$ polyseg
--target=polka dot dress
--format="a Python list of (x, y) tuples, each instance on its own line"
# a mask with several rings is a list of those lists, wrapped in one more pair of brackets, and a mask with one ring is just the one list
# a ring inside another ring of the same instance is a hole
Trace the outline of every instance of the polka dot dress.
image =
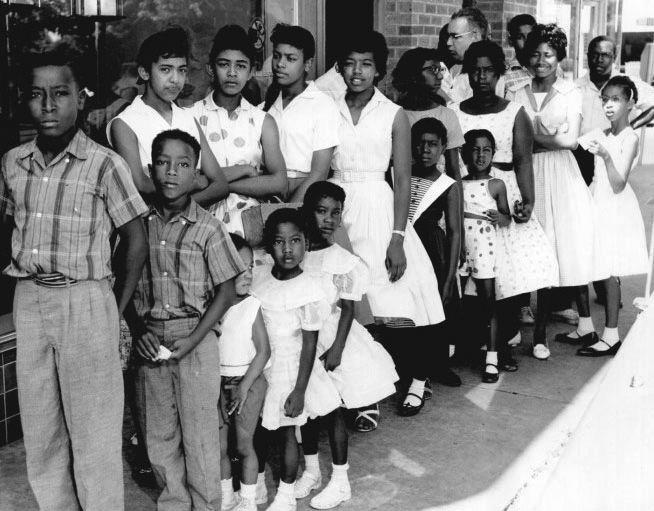
[[(464, 218), (465, 241), (466, 247), (466, 261), (459, 271), (461, 275), (481, 279), (494, 278), (496, 273), (496, 260), (497, 236), (495, 227), (487, 220), (472, 218)], [(473, 181), (463, 180), (464, 204), (464, 212), (486, 217), (486, 211), (490, 209), (498, 209), (495, 200), (491, 197), (488, 187), (489, 180), (477, 180)]]

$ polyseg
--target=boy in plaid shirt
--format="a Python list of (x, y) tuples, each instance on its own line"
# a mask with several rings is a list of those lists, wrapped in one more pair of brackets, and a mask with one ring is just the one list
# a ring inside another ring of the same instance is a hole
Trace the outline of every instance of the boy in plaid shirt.
[(200, 147), (196, 139), (186, 132), (176, 129), (162, 132), (154, 139), (152, 149), (152, 177), (156, 189), (155, 200), (145, 220), (150, 257), (126, 315), (141, 359), (136, 376), (137, 400), (146, 446), (155, 476), (162, 489), (157, 505), (158, 510), (219, 510), (221, 502), (218, 399), (220, 391), (218, 344), (213, 328), (235, 299), (234, 279), (245, 268), (222, 223), (191, 199)]
[[(17, 377), (28, 477), (40, 509), (67, 511), (76, 509), (119, 511), (124, 509), (122, 458), (123, 383), (119, 358), (119, 317), (134, 289), (145, 260), (146, 239), (140, 216), (148, 211), (133, 183), (127, 165), (121, 157), (91, 140), (75, 126), (85, 98), (79, 64), (66, 46), (60, 45), (51, 50), (24, 58), (26, 103), (38, 134), (36, 139), (11, 150), (2, 158), (0, 182), (0, 215), (14, 226), (12, 238), (12, 261), (5, 273), (18, 279), (14, 304), (14, 319), (17, 336)], [(121, 237), (121, 248), (117, 258), (113, 291), (109, 279), (112, 273), (110, 237), (115, 229)]]

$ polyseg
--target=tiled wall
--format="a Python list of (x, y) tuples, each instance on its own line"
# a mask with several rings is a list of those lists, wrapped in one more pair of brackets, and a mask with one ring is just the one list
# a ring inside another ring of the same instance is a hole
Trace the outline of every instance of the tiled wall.
[(0, 350), (5, 350), (0, 353), (0, 447), (19, 439), (23, 437), (19, 412), (18, 395), (16, 379), (16, 349), (14, 345), (6, 349), (0, 344)]

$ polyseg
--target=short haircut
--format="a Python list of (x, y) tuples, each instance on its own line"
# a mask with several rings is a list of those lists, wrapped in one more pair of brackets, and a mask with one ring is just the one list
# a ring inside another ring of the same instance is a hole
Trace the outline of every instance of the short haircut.
[(48, 66), (65, 67), (69, 68), (80, 91), (87, 85), (87, 70), (91, 67), (85, 64), (84, 57), (80, 51), (76, 49), (66, 42), (60, 42), (40, 52), (29, 51), (24, 53), (20, 63), (21, 72), (20, 75), (20, 86), (24, 91), (28, 91), (32, 87), (33, 73), (34, 69)]
[(383, 35), (379, 32), (370, 30), (361, 32), (357, 31), (346, 38), (340, 46), (337, 60), (339, 68), (342, 70), (348, 57), (352, 52), (361, 53), (369, 52), (373, 54), (373, 58), (378, 76), (375, 77), (374, 82), (376, 84), (386, 75), (389, 52), (386, 41)]
[(472, 73), (474, 67), (478, 58), (486, 57), (490, 60), (496, 75), (501, 76), (506, 72), (505, 55), (503, 49), (497, 44), (489, 40), (480, 40), (472, 43), (466, 51), (464, 55), (463, 66), (462, 70), (466, 73)]
[(250, 66), (254, 66), (256, 53), (253, 42), (250, 39), (245, 31), (241, 26), (235, 25), (226, 25), (219, 29), (214, 38), (209, 57), (209, 64), (213, 66), (219, 54), (224, 51), (229, 50), (234, 50), (242, 52), (250, 61)]
[(444, 124), (438, 119), (431, 117), (427, 117), (417, 121), (411, 128), (411, 137), (412, 145), (415, 146), (423, 134), (434, 134), (441, 142), (441, 143), (445, 149), (447, 145), (447, 130)]
[(248, 250), (252, 251), (252, 248), (246, 240), (241, 236), (237, 234), (233, 233), (229, 233), (230, 238), (237, 251), (239, 251), (245, 248), (250, 249)]
[(198, 163), (201, 149), (200, 144), (194, 136), (180, 129), (171, 129), (159, 133), (153, 140), (151, 153), (152, 161), (154, 161), (156, 156), (161, 152), (164, 142), (170, 140), (177, 140), (187, 144), (192, 148), (196, 159), (196, 164)]
[(425, 62), (432, 60), (442, 62), (441, 56), (438, 50), (433, 48), (417, 47), (408, 50), (402, 54), (391, 74), (392, 76), (392, 85), (400, 92), (409, 92), (413, 87), (422, 85), (423, 80), (422, 71)]
[(190, 47), (186, 30), (178, 25), (172, 25), (164, 30), (155, 33), (146, 38), (140, 46), (137, 56), (137, 65), (142, 67), (149, 71), (152, 65), (157, 62), (160, 58), (184, 58), (188, 61), (190, 54)]
[(299, 210), (292, 208), (283, 208), (273, 211), (267, 218), (264, 225), (264, 232), (263, 236), (266, 249), (271, 248), (278, 225), (285, 223), (290, 223), (296, 225), (303, 234), (306, 234), (306, 222), (305, 217)]
[(330, 198), (344, 205), (346, 195), (344, 189), (334, 183), (327, 181), (317, 181), (310, 185), (305, 193), (304, 202), (302, 207), (302, 211), (307, 214), (311, 213), (322, 198)]
[(611, 43), (613, 51), (613, 55), (615, 58), (616, 44), (612, 39), (605, 35), (601, 35), (594, 38), (589, 42), (588, 49), (587, 53), (589, 54), (599, 43), (603, 42), (607, 42)]
[(465, 142), (462, 148), (462, 152), (467, 155), (471, 146), (477, 138), (486, 138), (491, 144), (494, 153), (496, 149), (496, 143), (495, 139), (493, 135), (489, 130), (485, 129), (474, 129), (466, 132), (464, 135)]
[(510, 36), (517, 34), (521, 26), (528, 25), (532, 27), (537, 24), (536, 19), (532, 15), (528, 14), (518, 14), (509, 20), (507, 24), (507, 30)]
[(270, 40), (273, 46), (280, 44), (287, 44), (301, 50), (305, 61), (315, 56), (315, 40), (312, 34), (306, 29), (302, 27), (282, 23), (278, 23), (273, 29), (270, 38)]
[(545, 43), (556, 51), (558, 61), (565, 59), (567, 55), (567, 38), (564, 30), (555, 24), (536, 24), (528, 36), (525, 45), (525, 55), (529, 56), (540, 44)]
[(609, 86), (614, 86), (622, 88), (625, 93), (627, 100), (633, 99), (636, 104), (638, 101), (638, 91), (636, 86), (634, 82), (628, 76), (624, 75), (617, 75), (610, 78), (602, 88), (601, 93)]
[(451, 18), (453, 20), (459, 18), (466, 18), (469, 24), (470, 24), (479, 31), (482, 39), (487, 39), (489, 32), (489, 23), (482, 11), (474, 7), (464, 7), (453, 14)]

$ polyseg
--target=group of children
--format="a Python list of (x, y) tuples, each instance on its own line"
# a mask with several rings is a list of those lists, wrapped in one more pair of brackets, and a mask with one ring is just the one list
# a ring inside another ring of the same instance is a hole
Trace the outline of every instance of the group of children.
[[(11, 275), (18, 277), (16, 320), (19, 348), (19, 385), (29, 477), (40, 506), (56, 508), (123, 509), (120, 446), (122, 399), (117, 343), (119, 312), (128, 321), (136, 355), (136, 411), (150, 462), (160, 488), (157, 509), (252, 509), (267, 501), (263, 472), (268, 444), (276, 437), (280, 447), (280, 484), (269, 511), (295, 510), (296, 501), (323, 487), (317, 452), (320, 427), (327, 426), (332, 457), (331, 481), (309, 502), (313, 509), (330, 509), (349, 499), (348, 435), (341, 409), (364, 410), (364, 419), (380, 412), (371, 406), (394, 393), (399, 371), (408, 380), (399, 415), (416, 415), (429, 397), (428, 376), (432, 364), (441, 366), (441, 380), (452, 386), (462, 382), (446, 367), (460, 319), (459, 291), (470, 278), (483, 307), (481, 323), (489, 329), (487, 354), (497, 353), (499, 332), (495, 305), (498, 231), (514, 221), (516, 204), (510, 204), (504, 181), (493, 177), (494, 135), (486, 128), (466, 131), (460, 153), (466, 168), (460, 181), (458, 158), (444, 123), (428, 115), (410, 126), (406, 113), (374, 87), (385, 74), (388, 53), (383, 36), (375, 32), (357, 34), (343, 47), (337, 64), (348, 91), (335, 102), (305, 79), (316, 47), (310, 32), (298, 27), (278, 26), (272, 34), (274, 81), (261, 111), (242, 96), (254, 59), (245, 31), (231, 25), (218, 31), (208, 66), (214, 89), (189, 111), (173, 103), (183, 87), (188, 63), (188, 42), (182, 29), (172, 28), (146, 39), (138, 53), (139, 75), (146, 92), (107, 126), (107, 135), (118, 155), (91, 142), (75, 125), (83, 104), (83, 82), (74, 63), (57, 51), (41, 55), (28, 66), (27, 98), (38, 132), (37, 140), (10, 151), (2, 160), (0, 211), (15, 221)], [(596, 183), (597, 209), (615, 220), (601, 237), (615, 258), (608, 285), (611, 302), (620, 289), (611, 287), (622, 268), (616, 243), (624, 224), (617, 221), (636, 198), (620, 198), (637, 151), (627, 117), (636, 92), (628, 77), (610, 80), (602, 92), (611, 129), (606, 142), (591, 140), (590, 149), (606, 167), (606, 180)], [(262, 210), (264, 256), (245, 240), (252, 237), (243, 213), (257, 205)], [(367, 298), (381, 344), (355, 319), (357, 303)], [(483, 375), (484, 382), (497, 382), (497, 360), (489, 357)], [(299, 479), (298, 426), (306, 465)], [(238, 498), (232, 480), (232, 458), (238, 458)], [(39, 425), (43, 412), (59, 418), (52, 427)], [(295, 206), (265, 209), (275, 196)], [(110, 237), (115, 229), (120, 237), (111, 257)], [(345, 233), (351, 252), (335, 241)], [(53, 473), (62, 491), (52, 491)], [(71, 443), (75, 476), (69, 471)], [(62, 330), (51, 334), (53, 319)], [(386, 178), (392, 162), (392, 188)], [(398, 358), (407, 364), (396, 373)]]

